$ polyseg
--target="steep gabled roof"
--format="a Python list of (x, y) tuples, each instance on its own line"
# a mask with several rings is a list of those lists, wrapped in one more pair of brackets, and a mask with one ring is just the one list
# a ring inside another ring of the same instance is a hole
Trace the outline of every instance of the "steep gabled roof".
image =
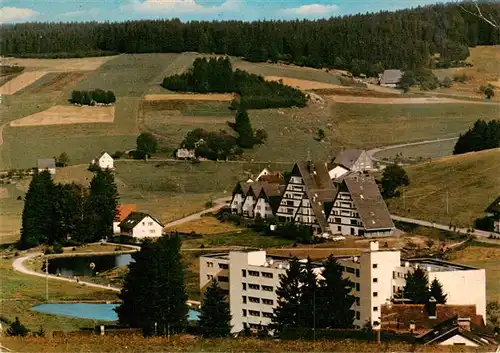
[(364, 151), (365, 150), (350, 149), (339, 152), (333, 162), (340, 165), (345, 167), (348, 169), (352, 169), (354, 165)]
[(262, 182), (267, 182), (271, 184), (283, 184), (284, 182), (284, 178), (283, 174), (279, 173), (274, 173), (272, 174), (264, 175), (259, 178), (259, 181)]
[(347, 188), (351, 196), (362, 221), (365, 229), (370, 230), (394, 228), (394, 225), (385, 202), (382, 197), (374, 178), (370, 176), (359, 174), (350, 174), (344, 178), (344, 184)]
[(299, 162), (295, 164), (292, 174), (299, 173), (303, 180), (305, 188), (305, 192), (309, 200), (315, 216), (323, 232), (329, 232), (330, 230), (327, 220), (328, 216), (325, 211), (325, 203), (334, 201), (337, 194), (337, 190), (334, 186), (330, 178), (327, 163), (321, 162), (314, 162), (308, 161), (306, 162)]
[(107, 152), (104, 151), (100, 153), (96, 156), (95, 160), (97, 161), (103, 156), (106, 154), (107, 154), (111, 157)]
[(281, 196), (285, 189), (285, 185), (271, 183), (263, 182), (260, 192), (257, 199), (264, 198), (268, 202), (271, 207), (273, 214), (275, 214), (279, 206), (281, 200)]
[(140, 212), (131, 212), (119, 225), (119, 227), (123, 230), (131, 230), (145, 218), (148, 217), (152, 218), (155, 222), (164, 227), (164, 226), (158, 219), (151, 215), (146, 213)]
[(245, 197), (250, 187), (250, 185), (254, 182), (238, 182), (233, 190), (233, 198), (235, 194), (242, 194), (244, 198)]
[(500, 195), (495, 201), (486, 208), (485, 212), (488, 213), (500, 213)]
[(56, 163), (54, 158), (41, 158), (43, 159), (38, 159), (37, 163), (38, 167), (38, 169), (44, 170), (47, 169), (55, 169), (56, 167)]

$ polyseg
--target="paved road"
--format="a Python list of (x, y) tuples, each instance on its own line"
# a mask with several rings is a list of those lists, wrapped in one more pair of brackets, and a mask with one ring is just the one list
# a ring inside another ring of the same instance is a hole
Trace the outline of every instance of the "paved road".
[(228, 196), (230, 197), (225, 197), (214, 201), (215, 205), (213, 207), (206, 209), (202, 211), (168, 223), (165, 226), (166, 228), (175, 226), (191, 221), (195, 220), (200, 219), (202, 215), (211, 212), (215, 212), (219, 210), (226, 205), (227, 205), (227, 201), (231, 201), (232, 197)]
[(456, 140), (459, 138), (457, 137), (453, 137), (451, 138), (446, 138), (422, 141), (409, 143), (394, 145), (372, 149), (367, 151), (367, 154), (375, 161), (382, 162), (386, 162), (375, 157), (375, 153), (376, 154), (382, 151), (399, 148), (411, 146), (415, 146), (419, 145), (436, 143), (441, 142), (447, 141)]
[[(390, 215), (393, 220), (401, 221), (409, 223), (443, 230), (450, 231), (449, 226), (445, 225), (438, 224), (431, 222), (420, 220), (403, 217), (395, 215)], [(470, 234), (480, 237), (488, 237), (494, 233), (475, 229), (474, 228)], [(452, 231), (463, 234), (467, 234), (467, 228), (457, 228)]]

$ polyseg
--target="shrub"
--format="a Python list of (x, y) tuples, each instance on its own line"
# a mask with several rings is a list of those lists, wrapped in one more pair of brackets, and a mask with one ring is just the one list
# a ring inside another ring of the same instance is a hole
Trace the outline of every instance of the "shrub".
[(441, 85), (442, 87), (449, 88), (452, 86), (452, 81), (449, 77), (445, 77), (442, 82)]
[(209, 200), (205, 202), (205, 208), (210, 208), (214, 206), (214, 204), (212, 200)]
[(29, 329), (26, 328), (20, 321), (18, 317), (16, 317), (14, 322), (12, 322), (12, 323), (7, 330), (7, 334), (10, 336), (25, 336), (29, 333)]

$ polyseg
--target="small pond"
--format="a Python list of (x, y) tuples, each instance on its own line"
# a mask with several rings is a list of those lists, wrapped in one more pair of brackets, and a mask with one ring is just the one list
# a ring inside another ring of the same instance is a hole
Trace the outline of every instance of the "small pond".
[[(118, 321), (118, 315), (114, 310), (119, 304), (101, 304), (79, 303), (52, 303), (50, 304), (43, 304), (32, 307), (32, 310), (42, 313), (79, 318), (103, 321)], [(189, 321), (197, 321), (199, 318), (199, 312), (191, 309), (189, 309), (188, 318)]]
[(51, 274), (60, 275), (66, 277), (71, 277), (76, 276), (80, 277), (87, 276), (94, 276), (97, 272), (101, 273), (116, 267), (126, 266), (133, 261), (131, 254), (121, 254), (119, 255), (109, 255), (81, 256), (59, 257), (49, 259), (48, 264), (48, 272)]

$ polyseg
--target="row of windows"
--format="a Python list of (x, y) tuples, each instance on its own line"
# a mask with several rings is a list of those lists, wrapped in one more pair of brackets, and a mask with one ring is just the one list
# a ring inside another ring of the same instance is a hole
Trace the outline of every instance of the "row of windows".
[[(250, 284), (249, 282), (248, 287), (248, 288), (254, 290), (258, 290), (262, 289), (264, 291), (268, 291), (272, 292), (273, 291), (273, 287), (271, 286), (263, 285), (261, 286), (257, 284)], [(247, 290), (247, 283), (242, 283), (242, 288), (243, 290)]]
[[(273, 314), (268, 312), (261, 312), (253, 310), (248, 310), (248, 315), (251, 316), (255, 316), (260, 317), (260, 316), (268, 318), (272, 318), (273, 316)], [(242, 316), (246, 317), (247, 315), (247, 311), (246, 309), (242, 309)]]
[[(250, 276), (258, 277), (261, 275), (266, 278), (273, 278), (273, 273), (267, 272), (262, 272), (250, 270), (248, 272), (249, 277)], [(247, 271), (243, 269), (242, 272), (242, 276), (245, 277), (246, 277)]]
[(248, 301), (252, 303), (261, 303), (268, 305), (273, 305), (274, 303), (274, 301), (270, 299), (260, 298), (248, 296), (242, 296), (242, 302), (243, 304), (247, 304), (247, 299), (248, 297)]

